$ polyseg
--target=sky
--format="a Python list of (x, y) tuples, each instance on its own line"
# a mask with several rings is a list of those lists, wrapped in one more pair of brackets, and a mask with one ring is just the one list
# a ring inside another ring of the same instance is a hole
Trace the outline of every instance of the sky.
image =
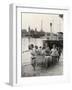
[(52, 31), (53, 33), (62, 32), (63, 32), (63, 19), (58, 16), (60, 15), (53, 14), (55, 15), (51, 14), (43, 14), (29, 13), (22, 13), (22, 29), (26, 29), (28, 32), (28, 28), (30, 25), (30, 28), (35, 30), (36, 27), (39, 32), (41, 29), (41, 23), (42, 21), (42, 25), (43, 31), (48, 32), (50, 32), (51, 31), (50, 27), (50, 23), (52, 23)]

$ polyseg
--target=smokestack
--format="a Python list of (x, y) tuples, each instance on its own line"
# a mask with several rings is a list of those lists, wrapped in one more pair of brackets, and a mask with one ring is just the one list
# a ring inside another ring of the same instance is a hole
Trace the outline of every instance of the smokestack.
[(50, 31), (52, 34), (52, 23), (50, 23)]
[(51, 41), (52, 39), (52, 23), (50, 23), (50, 27), (51, 37)]

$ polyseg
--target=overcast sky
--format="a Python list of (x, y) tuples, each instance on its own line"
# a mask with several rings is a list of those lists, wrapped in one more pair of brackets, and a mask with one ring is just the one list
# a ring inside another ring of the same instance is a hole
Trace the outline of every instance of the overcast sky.
[(57, 32), (63, 32), (63, 19), (59, 17), (59, 15), (46, 14), (42, 14), (28, 13), (22, 13), (22, 29), (24, 29), (28, 30), (29, 25), (31, 29), (33, 29), (37, 28), (38, 31), (42, 30), (41, 29), (41, 20), (43, 24), (42, 25), (44, 31), (46, 32), (50, 32), (50, 21), (52, 24), (52, 32), (56, 33)]

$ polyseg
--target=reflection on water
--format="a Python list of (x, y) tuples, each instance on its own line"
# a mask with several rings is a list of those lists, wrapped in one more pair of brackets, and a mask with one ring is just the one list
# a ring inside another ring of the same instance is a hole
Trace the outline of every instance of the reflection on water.
[(26, 64), (27, 63), (28, 64), (29, 63), (30, 65), (31, 61), (30, 57), (31, 57), (29, 50), (28, 52), (23, 52), (29, 49), (28, 48), (29, 44), (33, 44), (38, 46), (38, 47), (43, 45), (43, 41), (42, 38), (29, 38), (25, 37), (23, 38), (22, 39), (22, 64)]

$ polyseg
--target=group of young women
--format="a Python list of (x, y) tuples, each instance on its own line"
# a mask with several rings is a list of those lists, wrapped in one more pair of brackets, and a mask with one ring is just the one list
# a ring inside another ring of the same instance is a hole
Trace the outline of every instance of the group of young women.
[(38, 47), (36, 44), (35, 47), (32, 43), (30, 46), (29, 44), (29, 49), (31, 52), (31, 54), (32, 64), (34, 68), (38, 61), (38, 58), (36, 57), (42, 56), (43, 58), (42, 59), (44, 60), (41, 60), (41, 64), (43, 61), (47, 67), (48, 62), (52, 62), (53, 58), (58, 57), (59, 57), (59, 53), (57, 48), (55, 44), (54, 43), (52, 49), (49, 48), (48, 44), (44, 44), (46, 45), (42, 47), (43, 46)]
[(55, 44), (53, 44), (53, 49), (52, 47), (51, 51), (49, 47), (46, 43), (44, 47), (41, 46), (39, 47), (35, 45), (35, 47), (32, 43), (29, 47), (29, 50), (31, 50), (31, 55), (34, 56), (40, 55), (51, 56), (59, 56), (59, 54), (57, 48)]

